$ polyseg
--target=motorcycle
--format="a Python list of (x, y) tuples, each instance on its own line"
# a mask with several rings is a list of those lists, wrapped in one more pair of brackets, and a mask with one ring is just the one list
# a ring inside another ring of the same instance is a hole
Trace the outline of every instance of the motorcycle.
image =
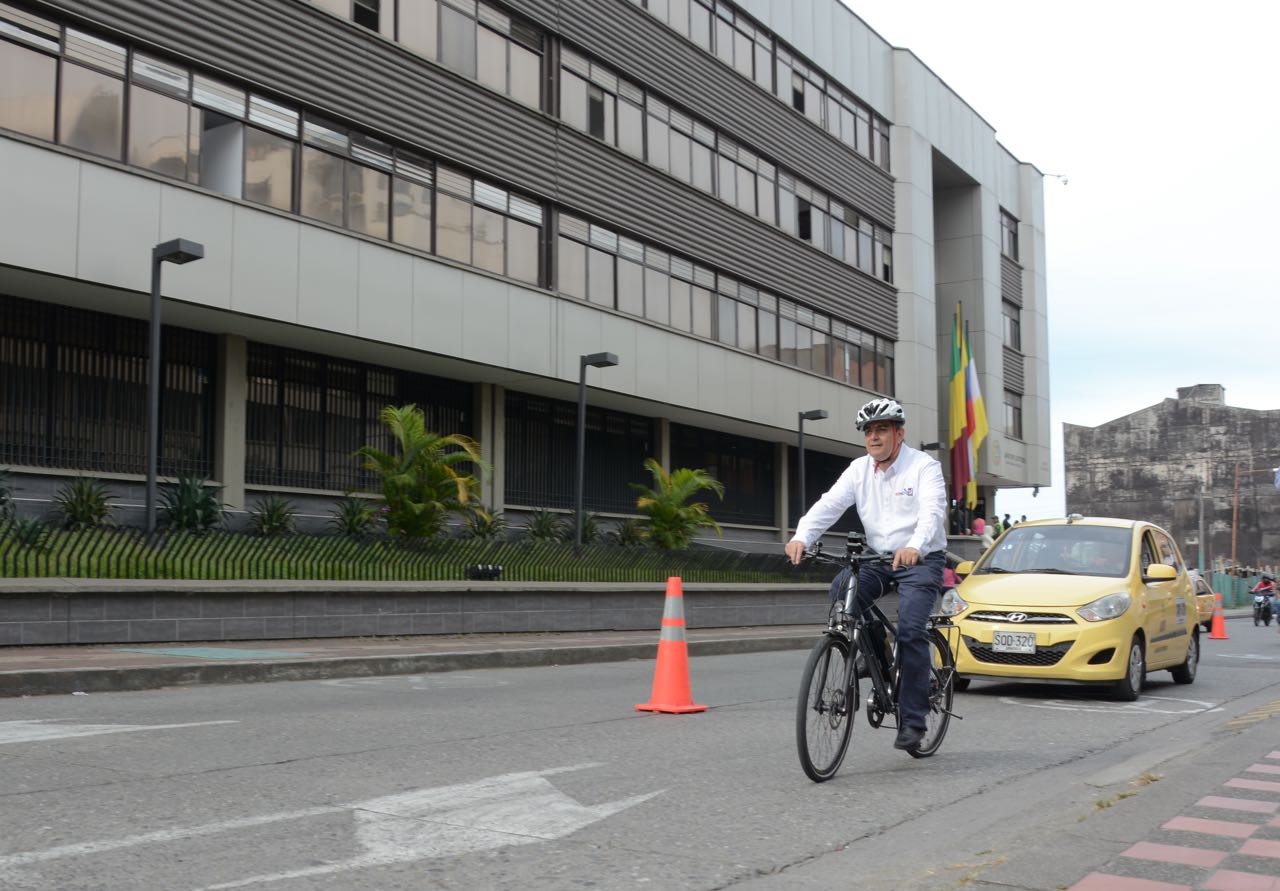
[(1272, 608), (1271, 597), (1266, 594), (1256, 594), (1253, 599), (1253, 618), (1255, 626), (1260, 624), (1270, 625), (1272, 617)]

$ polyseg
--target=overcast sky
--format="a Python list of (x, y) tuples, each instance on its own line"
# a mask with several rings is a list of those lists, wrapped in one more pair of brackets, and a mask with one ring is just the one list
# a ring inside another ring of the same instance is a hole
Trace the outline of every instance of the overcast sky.
[[(1175, 396), (1178, 386), (1221, 382), (1229, 405), (1280, 410), (1280, 221), (1280, 114), (1277, 109), (1280, 66), (1274, 41), (1280, 10), (1268, 3), (1222, 0), (1208, 5), (1140, 0), (845, 0), (846, 4), (889, 43), (910, 49), (996, 129), (999, 141), (1019, 159), (1067, 179), (1044, 181), (1052, 418), (1053, 486), (1033, 499), (1028, 491), (1012, 490), (997, 496), (997, 510), (1034, 519), (1064, 512), (1061, 423), (1096, 425)], [(990, 415), (1000, 412), (1000, 393), (983, 393)]]

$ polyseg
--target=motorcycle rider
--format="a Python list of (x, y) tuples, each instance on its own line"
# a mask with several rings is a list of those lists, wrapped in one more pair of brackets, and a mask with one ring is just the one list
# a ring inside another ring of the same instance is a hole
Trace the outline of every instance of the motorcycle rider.
[(1264, 574), (1261, 579), (1250, 591), (1253, 595), (1254, 617), (1255, 626), (1260, 619), (1269, 626), (1271, 617), (1274, 612), (1273, 601), (1277, 594), (1277, 588), (1275, 578), (1268, 574)]

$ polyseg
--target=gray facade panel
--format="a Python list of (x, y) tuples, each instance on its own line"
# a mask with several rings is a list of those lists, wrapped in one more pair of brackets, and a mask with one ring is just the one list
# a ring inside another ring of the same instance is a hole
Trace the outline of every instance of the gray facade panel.
[(1024, 357), (1016, 351), (1008, 347), (1003, 347), (1003, 373), (1005, 389), (1020, 393), (1025, 393)]
[(1001, 295), (1003, 299), (1023, 307), (1022, 282), (1022, 268), (1018, 263), (1007, 257), (1001, 256)]
[[(544, 115), (488, 90), (300, 0), (197, 0), (175, 5), (149, 0), (61, 0), (42, 5), (81, 17), (105, 30), (117, 30), (137, 46), (151, 43), (166, 52), (347, 120), (367, 131), (418, 147), (532, 194), (558, 202), (789, 296), (896, 340), (897, 306), (895, 290), (747, 215)], [(558, 22), (571, 37), (749, 144), (773, 154), (797, 172), (823, 171), (822, 185), (891, 226), (892, 180), (756, 86), (645, 14), (622, 2), (610, 3), (610, 16), (589, 15), (592, 7), (580, 0), (565, 0), (562, 17), (556, 3), (514, 3), (515, 8), (552, 30)]]
[(658, 91), (732, 137), (770, 157), (813, 184), (854, 205), (890, 228), (894, 225), (893, 180), (888, 174), (749, 80), (639, 8), (621, 0), (512, 0), (511, 7), (594, 55), (620, 73)]

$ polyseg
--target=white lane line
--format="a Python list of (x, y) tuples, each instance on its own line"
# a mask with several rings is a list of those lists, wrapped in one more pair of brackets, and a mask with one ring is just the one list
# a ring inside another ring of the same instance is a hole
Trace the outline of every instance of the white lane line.
[(66, 738), (84, 737), (117, 733), (126, 733), (239, 723), (234, 720), (224, 720), (154, 725), (104, 724), (66, 724), (48, 720), (19, 721), (0, 722), (0, 745), (7, 744), (47, 741)]

